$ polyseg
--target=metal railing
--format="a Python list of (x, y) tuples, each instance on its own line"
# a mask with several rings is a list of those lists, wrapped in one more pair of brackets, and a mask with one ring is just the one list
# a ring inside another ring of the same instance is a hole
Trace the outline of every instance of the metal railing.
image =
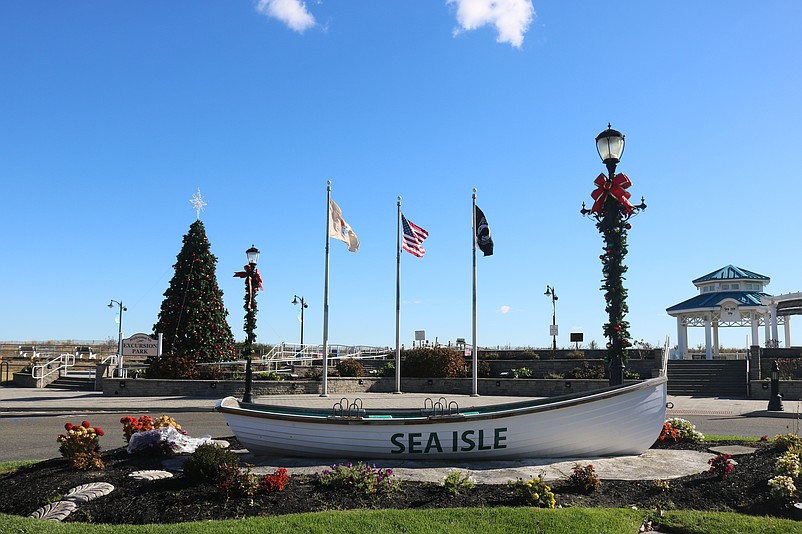
[[(299, 344), (283, 342), (274, 346), (268, 353), (262, 356), (261, 361), (266, 362), (302, 365), (311, 365), (315, 361), (323, 361), (323, 346), (318, 344)], [(360, 359), (381, 359), (392, 355), (395, 351), (388, 347), (329, 345), (328, 360), (340, 360), (349, 358)]]
[(32, 366), (32, 377), (35, 379), (42, 379), (54, 373), (59, 373), (63, 369), (68, 369), (75, 365), (75, 354), (65, 354), (60, 355), (40, 364), (36, 364)]

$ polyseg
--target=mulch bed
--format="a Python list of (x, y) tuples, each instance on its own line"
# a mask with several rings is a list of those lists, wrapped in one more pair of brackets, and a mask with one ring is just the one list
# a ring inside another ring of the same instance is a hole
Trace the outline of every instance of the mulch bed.
[[(313, 511), (392, 508), (397, 509), (423, 509), (455, 507), (527, 506), (510, 485), (478, 485), (457, 495), (451, 495), (439, 484), (404, 481), (396, 492), (378, 496), (331, 490), (317, 483), (314, 476), (293, 476), (283, 491), (270, 494), (260, 493), (252, 497), (227, 498), (212, 485), (192, 482), (180, 473), (170, 479), (139, 481), (126, 476), (135, 471), (162, 468), (161, 457), (129, 454), (122, 448), (102, 452), (106, 468), (100, 471), (81, 471), (70, 468), (65, 458), (51, 459), (17, 471), (0, 475), (0, 513), (27, 516), (44, 505), (57, 501), (73, 487), (92, 482), (108, 482), (116, 488), (110, 494), (81, 505), (64, 521), (117, 524), (161, 523), (240, 518), (254, 516), (270, 516)], [(550, 483), (561, 507), (634, 507), (651, 510), (689, 509), (791, 517), (791, 508), (772, 502), (767, 482), (773, 475), (775, 459), (780, 452), (770, 444), (759, 444), (756, 453), (733, 458), (739, 463), (733, 472), (721, 479), (708, 472), (670, 480), (668, 489), (660, 489), (651, 481), (602, 481), (601, 488), (587, 495), (576, 492), (564, 480)], [(706, 443), (702, 445), (654, 445), (664, 448), (681, 448), (705, 451), (728, 442)], [(235, 438), (227, 437), (234, 447), (238, 446)]]

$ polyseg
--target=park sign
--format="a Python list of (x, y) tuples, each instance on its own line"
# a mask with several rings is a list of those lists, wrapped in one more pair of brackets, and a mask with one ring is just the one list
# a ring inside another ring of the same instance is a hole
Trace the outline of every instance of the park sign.
[(142, 357), (156, 357), (160, 355), (159, 345), (159, 339), (144, 333), (139, 333), (122, 340), (122, 355), (131, 357), (135, 356)]

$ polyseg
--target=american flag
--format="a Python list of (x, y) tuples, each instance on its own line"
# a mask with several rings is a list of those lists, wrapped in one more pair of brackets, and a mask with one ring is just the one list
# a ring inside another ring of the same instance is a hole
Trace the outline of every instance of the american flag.
[(402, 248), (408, 252), (419, 258), (425, 256), (425, 250), (422, 246), (423, 241), (429, 236), (428, 232), (422, 228), (407, 220), (407, 219), (401, 214), (403, 234), (403, 241)]

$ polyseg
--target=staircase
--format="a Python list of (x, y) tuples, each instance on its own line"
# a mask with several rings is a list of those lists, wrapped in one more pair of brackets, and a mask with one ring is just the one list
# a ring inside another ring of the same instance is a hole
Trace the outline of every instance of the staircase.
[(46, 386), (46, 388), (79, 391), (94, 391), (95, 387), (95, 383), (94, 370), (82, 370), (77, 371), (71, 371), (63, 374)]
[(669, 360), (667, 370), (668, 378), (667, 391), (669, 395), (712, 397), (744, 397), (748, 396), (747, 365), (747, 360)]

